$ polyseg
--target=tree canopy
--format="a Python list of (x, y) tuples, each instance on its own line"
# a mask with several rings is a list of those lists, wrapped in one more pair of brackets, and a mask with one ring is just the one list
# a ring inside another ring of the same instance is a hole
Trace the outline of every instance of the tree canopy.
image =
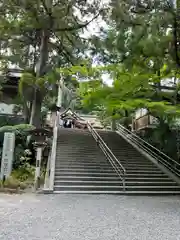
[[(113, 86), (101, 85), (91, 91), (88, 84), (92, 85), (92, 81), (84, 83), (84, 91), (83, 102), (87, 105), (96, 107), (100, 105), (105, 110), (111, 115), (115, 108), (117, 112), (123, 115), (123, 112), (133, 112), (137, 109), (143, 107), (147, 108), (152, 114), (157, 117), (163, 114), (168, 115), (175, 116), (179, 115), (178, 93), (179, 89), (179, 33), (179, 27), (180, 25), (178, 15), (179, 11), (178, 2), (176, 7), (173, 1), (169, 0), (163, 1), (158, 0), (140, 1), (133, 1), (129, 0), (125, 1), (109, 1), (110, 10), (109, 17), (104, 17), (108, 27), (101, 32), (100, 36), (92, 35), (91, 52), (96, 58), (97, 64), (102, 63), (106, 66), (101, 69), (103, 73), (109, 74), (109, 76), (113, 81)], [(174, 87), (170, 91), (162, 89), (165, 83)]]
[[(170, 0), (163, 1), (159, 0), (149, 0), (145, 1), (137, 0), (108, 1), (106, 5), (97, 0), (89, 1), (83, 0), (71, 1), (73, 0), (63, 1), (46, 0), (30, 1), (9, 0), (1, 2), (0, 29), (1, 33), (0, 42), (1, 49), (0, 54), (1, 66), (5, 67), (9, 61), (24, 69), (19, 85), (19, 92), (23, 105), (27, 110), (30, 123), (38, 126), (41, 109), (43, 105), (49, 106), (56, 101), (57, 90), (56, 85), (60, 73), (64, 76), (64, 91), (65, 107), (71, 103), (74, 107), (79, 101), (79, 108), (102, 111), (104, 115), (118, 117), (133, 113), (138, 108), (145, 107), (156, 117), (163, 114), (174, 117), (179, 114), (178, 94), (179, 88), (179, 68), (180, 64), (179, 47), (179, 2), (175, 3)], [(106, 27), (100, 28), (99, 34), (93, 34), (87, 39), (82, 36), (82, 31), (99, 17), (106, 23)], [(163, 91), (163, 84), (166, 79), (175, 87), (171, 92)], [(107, 74), (113, 82), (112, 87), (103, 82), (102, 74)], [(96, 67), (92, 67), (95, 59)], [(86, 58), (86, 53), (90, 57)]]
[(80, 33), (93, 21), (98, 17), (103, 10), (103, 7), (100, 1), (94, 0), (90, 2), (83, 0), (74, 1), (70, 0), (66, 1), (42, 0), (34, 1), (36, 0), (16, 1), (9, 0), (5, 1), (0, 1), (1, 8), (0, 25), (1, 36), (0, 39), (0, 53), (1, 67), (5, 67), (10, 63), (15, 65), (25, 70), (25, 74), (22, 76), (19, 87), (21, 96), (23, 96), (23, 101), (31, 99), (30, 119), (30, 123), (37, 126), (40, 125), (39, 117), (43, 100), (51, 85), (56, 83), (58, 79), (57, 74), (54, 73), (56, 68), (59, 67), (76, 64), (84, 58), (83, 53), (88, 45), (87, 40), (82, 38)]

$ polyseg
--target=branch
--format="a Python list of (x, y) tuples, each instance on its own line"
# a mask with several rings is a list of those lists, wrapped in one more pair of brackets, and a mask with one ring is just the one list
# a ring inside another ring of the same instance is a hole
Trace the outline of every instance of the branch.
[(69, 62), (73, 65), (74, 65), (73, 61), (71, 59), (72, 56), (70, 54), (67, 50), (68, 49), (63, 48), (65, 49), (61, 49), (64, 47), (62, 46), (63, 47), (59, 50), (62, 50), (62, 52), (68, 62)]
[(73, 66), (74, 64), (72, 60), (71, 61), (72, 56), (70, 52), (65, 48), (62, 42), (56, 35), (56, 38), (58, 38), (59, 44), (60, 45), (56, 45), (56, 44), (51, 42), (51, 43), (59, 52), (60, 50), (68, 62), (70, 62)]
[(178, 25), (176, 16), (175, 14), (173, 21), (173, 41), (175, 52), (175, 60), (178, 68), (180, 67), (180, 63), (179, 50), (178, 31)]
[(58, 1), (53, 4), (53, 7), (55, 7), (61, 4), (62, 4), (61, 0)]
[(132, 13), (139, 14), (139, 15), (144, 14), (150, 13), (153, 9), (153, 6), (152, 8), (150, 1), (147, 6), (143, 6), (138, 0), (137, 6), (136, 6), (133, 8), (131, 10)]
[(22, 7), (23, 6), (25, 11), (29, 12), (33, 13), (32, 14), (35, 18), (38, 24), (39, 23), (40, 23), (38, 14), (37, 10), (31, 3), (27, 1), (28, 2), (21, 1), (20, 2), (19, 6)]
[[(75, 47), (75, 44), (71, 38), (70, 40), (70, 36), (69, 38), (68, 34), (65, 33), (65, 36), (73, 48), (74, 45)], [(77, 49), (80, 53), (80, 49), (76, 46)], [(77, 36), (75, 36), (72, 34), (75, 38)], [(80, 40), (81, 40), (81, 39), (80, 38)]]
[(53, 8), (49, 9), (45, 2), (45, 0), (41, 0), (41, 2), (45, 10), (45, 11), (49, 18), (49, 25), (50, 31), (52, 27), (53, 29), (54, 19), (54, 18), (52, 14), (52, 9)]
[(51, 19), (52, 17), (52, 13), (48, 8), (44, 0), (41, 0), (41, 2), (46, 12), (49, 16)]
[(100, 14), (102, 11), (101, 9), (98, 14), (94, 16), (91, 20), (86, 22), (87, 23), (81, 24), (76, 25), (78, 26), (67, 27), (58, 29), (55, 29), (53, 30), (58, 32), (62, 31), (72, 31), (84, 28), (86, 27), (97, 18), (98, 18)]

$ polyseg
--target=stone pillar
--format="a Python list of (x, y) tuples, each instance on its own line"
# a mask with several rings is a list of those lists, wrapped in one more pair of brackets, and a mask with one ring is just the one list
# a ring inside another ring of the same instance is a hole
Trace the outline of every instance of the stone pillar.
[(133, 115), (132, 120), (132, 126), (131, 131), (134, 132), (135, 130), (135, 117)]
[(5, 179), (9, 177), (12, 171), (12, 167), (14, 155), (15, 141), (15, 133), (7, 132), (4, 135), (3, 149), (2, 153), (1, 166), (0, 179), (4, 181)]
[(51, 117), (51, 127), (53, 127), (55, 123), (57, 113), (53, 111), (52, 110)]
[(59, 115), (62, 105), (62, 98), (63, 94), (62, 87), (63, 82), (62, 77), (61, 75), (59, 82), (58, 83), (58, 96), (56, 106), (57, 121), (56, 123), (58, 127), (59, 125)]
[(58, 109), (60, 109), (62, 106), (62, 93), (63, 95), (62, 89), (62, 85), (63, 83), (62, 76), (60, 80), (59, 79), (58, 88), (58, 93), (57, 104), (56, 104)]
[(36, 191), (40, 186), (40, 178), (41, 168), (42, 152), (45, 146), (45, 143), (40, 143), (36, 142), (34, 145), (34, 146), (36, 150), (36, 166), (35, 173), (34, 188)]

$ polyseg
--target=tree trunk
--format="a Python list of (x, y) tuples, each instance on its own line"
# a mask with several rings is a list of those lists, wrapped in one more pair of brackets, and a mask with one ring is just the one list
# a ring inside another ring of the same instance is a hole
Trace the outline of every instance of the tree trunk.
[(30, 115), (29, 117), (30, 109), (29, 110), (28, 105), (26, 101), (24, 99), (23, 108), (23, 114), (25, 121), (26, 124), (29, 123), (29, 119)]
[[(40, 54), (39, 61), (36, 67), (36, 76), (37, 78), (42, 77), (45, 73), (46, 66), (48, 58), (48, 53), (49, 53), (48, 49), (48, 45), (50, 34), (51, 33), (47, 30), (42, 30), (41, 43), (40, 50)], [(41, 93), (40, 89), (37, 88), (37, 86), (35, 86), (31, 112), (30, 123), (30, 124), (35, 126), (37, 128), (41, 127), (41, 107), (43, 98)]]
[(33, 99), (31, 111), (30, 124), (35, 126), (36, 128), (40, 128), (41, 126), (41, 107), (42, 103), (41, 92), (36, 90), (34, 93), (34, 97)]
[(129, 130), (130, 130), (129, 127), (129, 120), (128, 119), (129, 115), (127, 110), (125, 110), (124, 115), (125, 113), (125, 117), (124, 126)]
[(175, 54), (175, 59), (177, 67), (178, 68), (180, 67), (180, 63), (179, 50), (179, 44), (178, 29), (178, 24), (177, 17), (177, 13), (174, 13), (173, 18), (174, 16), (173, 22), (174, 20), (173, 25), (173, 39)]

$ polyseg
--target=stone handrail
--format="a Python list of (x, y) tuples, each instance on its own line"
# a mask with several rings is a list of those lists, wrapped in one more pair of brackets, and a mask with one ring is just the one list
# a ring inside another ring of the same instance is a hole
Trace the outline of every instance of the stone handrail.
[(44, 189), (49, 189), (50, 177), (50, 167), (51, 157), (52, 151), (50, 151), (48, 158), (47, 166), (46, 169), (45, 180), (44, 185)]
[(44, 190), (53, 191), (54, 186), (54, 182), (55, 166), (56, 157), (57, 139), (58, 134), (59, 116), (59, 112), (57, 112), (56, 118), (54, 124), (53, 133), (53, 137), (51, 149), (48, 159), (48, 161), (46, 171), (46, 175), (45, 179)]

